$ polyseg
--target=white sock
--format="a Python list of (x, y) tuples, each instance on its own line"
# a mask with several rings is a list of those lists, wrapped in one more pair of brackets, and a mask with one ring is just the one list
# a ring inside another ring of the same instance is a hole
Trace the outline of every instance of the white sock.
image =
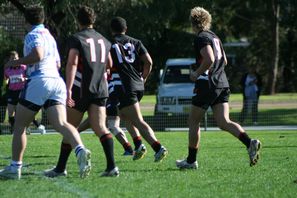
[(76, 155), (77, 156), (80, 151), (84, 149), (84, 145), (77, 145), (74, 150)]
[(11, 164), (10, 165), (15, 168), (17, 169), (21, 169), (22, 167), (22, 161), (17, 161), (11, 160)]

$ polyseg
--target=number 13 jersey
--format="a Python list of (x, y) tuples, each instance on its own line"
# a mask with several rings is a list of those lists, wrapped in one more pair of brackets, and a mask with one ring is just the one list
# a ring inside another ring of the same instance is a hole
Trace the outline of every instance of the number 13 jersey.
[(119, 74), (126, 93), (136, 91), (144, 91), (144, 84), (143, 79), (141, 74), (143, 69), (142, 67), (143, 63), (141, 63), (140, 58), (143, 55), (147, 53), (147, 49), (144, 46), (141, 41), (124, 34), (116, 34), (113, 39), (111, 50), (111, 54), (113, 62), (113, 67), (117, 67), (116, 68)]

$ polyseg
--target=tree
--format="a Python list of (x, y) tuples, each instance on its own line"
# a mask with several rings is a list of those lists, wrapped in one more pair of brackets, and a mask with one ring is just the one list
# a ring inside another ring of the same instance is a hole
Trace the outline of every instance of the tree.
[[(228, 74), (233, 91), (239, 91), (238, 86), (238, 78), (244, 71), (244, 67), (251, 66), (257, 66), (263, 76), (266, 93), (272, 94), (281, 91), (292, 91), (297, 90), (297, 19), (297, 0), (250, 0), (246, 1), (236, 0), (231, 1), (225, 0), (200, 1), (198, 6), (202, 6), (209, 10), (213, 17), (213, 24), (212, 28), (224, 42), (237, 42), (245, 38), (250, 43), (249, 47), (242, 49), (226, 49), (227, 53), (231, 53), (236, 54), (237, 60), (237, 64), (227, 67)], [(79, 5), (84, 4), (91, 6), (97, 14), (97, 18), (95, 28), (105, 36), (110, 39), (109, 22), (113, 16), (121, 16), (127, 19), (128, 25), (128, 34), (143, 41), (153, 58), (154, 62), (153, 72), (147, 84), (148, 91), (153, 92), (156, 88), (159, 69), (161, 69), (167, 58), (178, 57), (193, 57), (192, 41), (193, 37), (190, 26), (189, 17), (190, 9), (197, 5), (197, 0), (107, 0), (99, 0), (95, 1), (89, 0), (65, 0), (61, 1), (55, 0), (29, 0), (25, 1), (15, 0), (0, 0), (1, 8), (2, 12), (9, 12), (8, 5), (12, 5), (17, 8), (20, 12), (24, 12), (24, 7), (37, 3), (44, 6), (47, 18), (45, 23), (57, 40), (58, 45), (62, 60), (65, 60), (65, 52), (67, 39), (73, 32), (77, 31), (76, 16)]]

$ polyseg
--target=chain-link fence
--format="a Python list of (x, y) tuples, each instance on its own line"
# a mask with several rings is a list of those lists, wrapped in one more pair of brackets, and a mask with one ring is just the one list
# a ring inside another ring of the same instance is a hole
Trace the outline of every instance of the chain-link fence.
[[(252, 117), (252, 110), (248, 110), (244, 121), (240, 119), (242, 114), (241, 112), (242, 104), (237, 102), (234, 103), (230, 102), (230, 116), (231, 120), (240, 123), (243, 127), (250, 126), (297, 126), (297, 99), (296, 102), (292, 101), (267, 102), (261, 103), (260, 101), (257, 122), (255, 123)], [(163, 131), (181, 128), (185, 129), (188, 128), (188, 114), (171, 115), (167, 115), (163, 114), (154, 115), (154, 105), (146, 104), (141, 106), (145, 121), (156, 131)], [(8, 122), (7, 110), (5, 106), (1, 106), (0, 109), (1, 134), (10, 134), (10, 126)], [(204, 119), (201, 122), (201, 128), (205, 130), (211, 127), (217, 127), (211, 109), (205, 115)], [(35, 118), (39, 121), (45, 126), (47, 130), (51, 130), (52, 128), (47, 119), (45, 111), (40, 111)], [(30, 127), (33, 132), (36, 128), (32, 123)], [(125, 127), (125, 123), (121, 123), (121, 127)]]

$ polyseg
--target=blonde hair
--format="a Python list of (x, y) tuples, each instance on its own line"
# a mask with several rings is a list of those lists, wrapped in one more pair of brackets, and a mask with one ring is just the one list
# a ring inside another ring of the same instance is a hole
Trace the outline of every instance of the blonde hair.
[(10, 51), (9, 54), (9, 56), (19, 56), (18, 52), (16, 51)]
[(211, 26), (212, 18), (208, 11), (201, 7), (194, 7), (191, 11), (190, 16), (190, 20), (193, 26), (200, 30), (209, 30)]

